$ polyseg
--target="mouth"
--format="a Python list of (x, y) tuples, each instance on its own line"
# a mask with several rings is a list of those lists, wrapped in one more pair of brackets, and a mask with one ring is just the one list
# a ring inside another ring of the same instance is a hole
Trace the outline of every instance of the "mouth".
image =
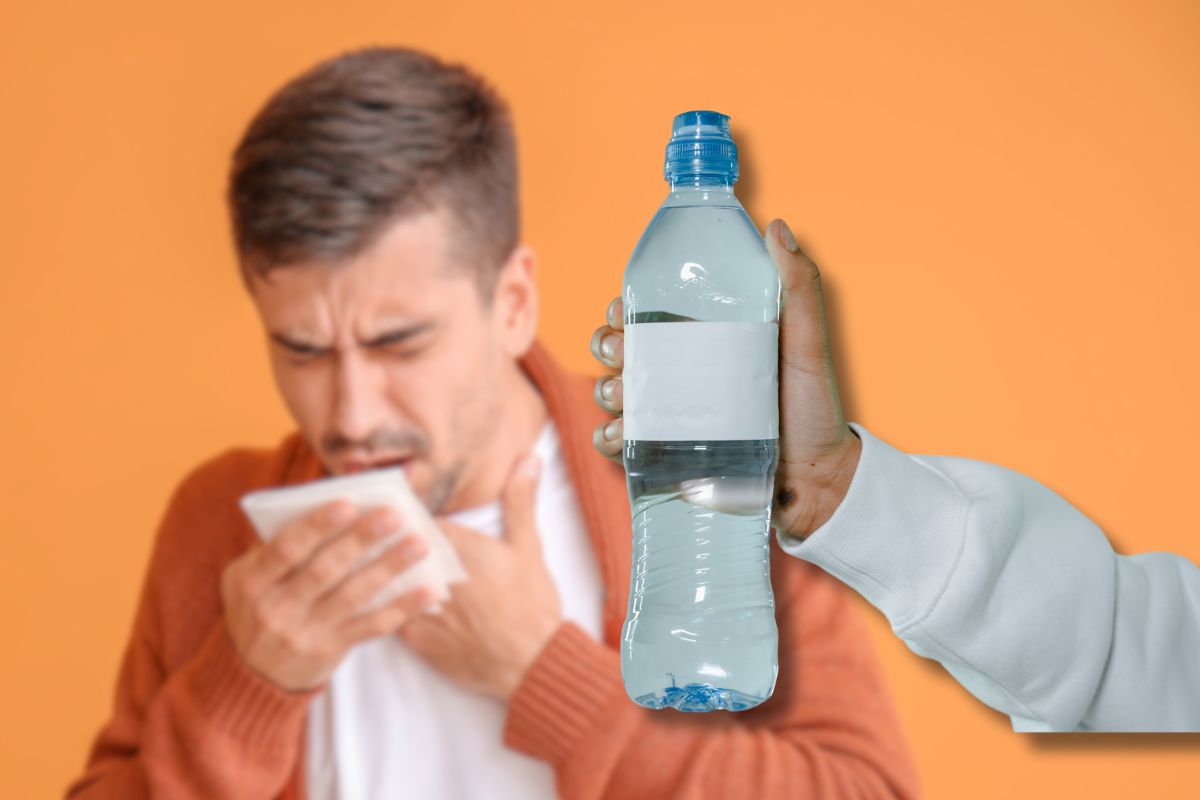
[(406, 472), (413, 459), (411, 456), (367, 461), (349, 460), (344, 463), (342, 469), (343, 474), (354, 474), (366, 471), (384, 469), (392, 467), (403, 467)]

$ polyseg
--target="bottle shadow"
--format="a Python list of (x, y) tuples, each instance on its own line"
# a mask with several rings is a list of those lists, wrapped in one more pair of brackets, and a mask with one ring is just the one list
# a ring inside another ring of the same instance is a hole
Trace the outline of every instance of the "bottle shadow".
[(738, 179), (735, 185), (735, 194), (757, 225), (761, 221), (764, 227), (768, 218), (761, 217), (758, 213), (758, 185), (755, 153), (755, 149), (752, 144), (753, 136), (748, 133), (740, 131), (735, 131), (734, 136), (738, 149)]
[[(841, 311), (840, 291), (836, 281), (831, 279), (822, 271), (821, 282), (827, 326), (835, 372), (844, 418), (848, 421), (859, 421), (859, 409), (855, 399), (856, 395), (847, 369), (838, 368), (845, 364), (838, 345), (845, 340), (845, 328)], [(735, 139), (738, 143), (739, 177), (736, 187), (737, 197), (763, 235), (768, 221), (783, 214), (764, 215), (759, 205), (758, 172), (752, 133), (735, 130)], [(789, 224), (797, 236), (802, 250), (812, 255), (804, 240), (802, 221), (792, 220)]]
[(1032, 734), (1032, 749), (1046, 752), (1069, 751), (1097, 751), (1106, 752), (1121, 751), (1144, 752), (1148, 751), (1165, 752), (1200, 751), (1200, 733), (1186, 732), (1174, 732), (1134, 733), (1078, 732), (1074, 733)]

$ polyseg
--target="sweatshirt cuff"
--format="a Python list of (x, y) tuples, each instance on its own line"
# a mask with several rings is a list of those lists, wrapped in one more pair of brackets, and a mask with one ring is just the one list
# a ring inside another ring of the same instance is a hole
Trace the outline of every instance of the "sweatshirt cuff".
[(251, 749), (259, 750), (294, 749), (299, 742), (300, 729), (311, 699), (324, 689), (324, 685), (301, 692), (291, 692), (281, 688), (252, 670), (237, 652), (228, 635), (223, 617), (214, 626), (201, 648), (182, 676), (187, 684), (201, 714), (230, 737)]
[(853, 421), (849, 425), (863, 441), (859, 461), (845, 497), (829, 519), (802, 541), (781, 535), (777, 537), (783, 551), (817, 565), (859, 593), (883, 613), (897, 631), (921, 619), (932, 609), (955, 567), (962, 549), (969, 499), (949, 478), (917, 456), (909, 456), (880, 439)]
[(575, 623), (563, 622), (526, 673), (509, 702), (504, 732), (504, 743), (511, 748), (553, 764), (560, 763), (571, 754), (583, 733), (595, 727), (617, 699), (624, 696), (618, 654), (593, 639)]

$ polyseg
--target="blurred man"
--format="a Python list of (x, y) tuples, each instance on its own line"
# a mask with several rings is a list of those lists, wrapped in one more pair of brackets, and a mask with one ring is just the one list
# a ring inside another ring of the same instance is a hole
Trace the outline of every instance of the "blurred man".
[[(520, 242), (515, 139), (506, 105), (479, 77), (416, 51), (372, 48), (322, 63), (281, 89), (253, 120), (234, 156), (229, 195), (237, 252), (245, 284), (262, 320), (276, 384), (298, 429), (272, 449), (230, 449), (200, 465), (178, 487), (161, 525), (118, 683), (113, 716), (101, 732), (70, 797), (342, 798), (733, 797), (914, 797), (914, 767), (862, 622), (838, 584), (815, 569), (775, 552), (772, 575), (779, 605), (781, 669), (774, 697), (751, 712), (692, 715), (649, 711), (630, 702), (622, 688), (617, 647), (629, 588), (631, 539), (623, 472), (591, 451), (591, 430), (605, 415), (592, 404), (592, 379), (565, 374), (535, 339), (538, 308), (534, 252)], [(426, 553), (418, 539), (356, 569), (358, 555), (405, 522), (379, 510), (360, 516), (344, 503), (330, 503), (262, 545), (236, 506), (244, 492), (397, 464), (452, 541), (469, 575), (439, 612), (419, 590), (377, 611), (364, 611), (376, 590)]]

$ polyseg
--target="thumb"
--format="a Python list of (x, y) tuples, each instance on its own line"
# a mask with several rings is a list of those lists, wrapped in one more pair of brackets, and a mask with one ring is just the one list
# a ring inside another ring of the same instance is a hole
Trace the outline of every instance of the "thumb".
[(814, 366), (823, 369), (830, 355), (819, 268), (799, 246), (791, 230), (781, 218), (769, 222), (765, 238), (768, 250), (778, 269), (782, 288), (780, 330), (780, 350), (785, 362), (807, 369)]
[(782, 291), (779, 336), (780, 435), (781, 439), (780, 474), (786, 474), (788, 463), (810, 462), (831, 452), (840, 452), (852, 433), (844, 420), (828, 334), (820, 273), (816, 265), (800, 248), (788, 226), (779, 218), (769, 224), (765, 238), (768, 249), (779, 270)]
[(540, 548), (536, 525), (535, 509), (536, 491), (541, 465), (537, 455), (529, 454), (517, 460), (502, 494), (505, 538), (514, 547), (529, 550), (536, 550)]

